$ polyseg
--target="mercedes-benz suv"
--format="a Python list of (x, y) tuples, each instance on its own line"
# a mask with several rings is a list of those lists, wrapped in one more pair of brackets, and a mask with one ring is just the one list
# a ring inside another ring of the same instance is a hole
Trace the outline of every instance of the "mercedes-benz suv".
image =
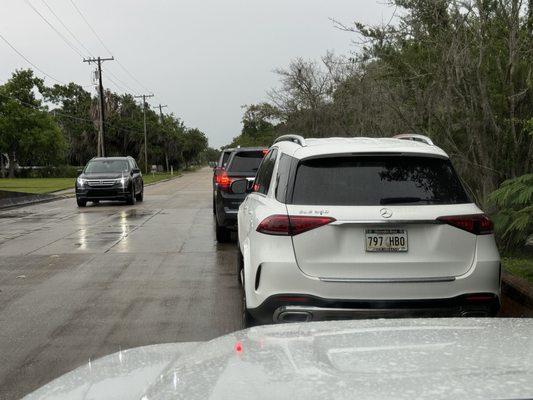
[(259, 168), (253, 187), (243, 180), (232, 182), (233, 193), (251, 192), (239, 208), (238, 217), (239, 276), (243, 284), (244, 322), (255, 320), (265, 323), (378, 316), (493, 316), (499, 308), (500, 286), (500, 259), (495, 242), (492, 223), (468, 196), (446, 153), (422, 135), (404, 135), (393, 138), (345, 138), (307, 139), (294, 135), (277, 138)]
[(75, 186), (77, 203), (79, 207), (85, 207), (88, 201), (90, 201), (96, 204), (103, 200), (113, 200), (124, 201), (132, 206), (137, 201), (142, 201), (144, 194), (144, 186), (142, 174), (135, 161), (132, 157), (106, 157), (104, 158), (93, 158), (88, 163), (77, 178)]

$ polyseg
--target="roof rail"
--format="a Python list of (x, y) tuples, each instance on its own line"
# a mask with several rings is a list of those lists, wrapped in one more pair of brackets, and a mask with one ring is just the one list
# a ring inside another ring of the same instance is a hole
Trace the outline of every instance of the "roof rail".
[(400, 134), (393, 136), (393, 138), (405, 140), (410, 140), (424, 143), (428, 145), (434, 145), (433, 141), (428, 137), (423, 135), (417, 134), (411, 134), (407, 133), (409, 134)]
[(286, 134), (288, 135), (283, 135), (279, 137), (274, 140), (274, 144), (280, 142), (285, 141), (289, 141), (300, 145), (301, 146), (306, 146), (306, 144), (305, 140), (302, 136), (293, 134)]

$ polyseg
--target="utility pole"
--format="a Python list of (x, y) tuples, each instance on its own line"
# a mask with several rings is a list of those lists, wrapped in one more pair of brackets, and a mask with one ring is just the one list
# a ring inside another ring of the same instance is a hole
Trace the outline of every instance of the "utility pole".
[(162, 108), (168, 107), (166, 106), (168, 105), (163, 105), (159, 104), (160, 117), (160, 122), (163, 123), (163, 117)]
[[(166, 170), (168, 173), (169, 169), (169, 163), (168, 152), (166, 146), (165, 147), (165, 160)], [(164, 108), (168, 106), (166, 105), (159, 104), (160, 118), (160, 123), (163, 124), (163, 117), (162, 108)]]
[(97, 140), (97, 157), (105, 157), (105, 140), (104, 142), (105, 134), (105, 127), (104, 123), (105, 119), (104, 112), (105, 104), (104, 97), (104, 93), (102, 81), (102, 74), (101, 63), (105, 61), (110, 61), (114, 60), (114, 57), (106, 58), (96, 57), (98, 58), (93, 58), (83, 59), (83, 62), (88, 62), (89, 64), (93, 62), (97, 63), (97, 68), (99, 83), (99, 123), (99, 132)]
[(148, 169), (147, 150), (147, 135), (146, 114), (146, 98), (154, 97), (154, 95), (152, 94), (142, 94), (144, 95), (134, 96), (136, 98), (142, 98), (143, 106), (143, 113), (144, 135), (144, 147), (145, 169), (145, 173), (148, 173)]

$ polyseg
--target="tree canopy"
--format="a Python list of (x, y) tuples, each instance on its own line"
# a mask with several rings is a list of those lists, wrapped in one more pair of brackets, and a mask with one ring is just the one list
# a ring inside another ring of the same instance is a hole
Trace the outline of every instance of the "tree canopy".
[[(96, 155), (98, 118), (99, 114), (97, 98), (80, 86), (74, 83), (49, 87), (45, 86), (43, 80), (34, 76), (32, 70), (21, 70), (15, 72), (7, 82), (0, 86), (0, 151), (9, 161), (11, 177), (17, 165), (34, 166), (67, 164), (72, 165), (84, 165), (88, 160)], [(208, 141), (204, 133), (195, 128), (189, 128), (175, 115), (159, 115), (146, 103), (148, 163), (164, 166), (167, 170), (172, 166), (176, 168), (205, 160)], [(130, 155), (135, 157), (140, 165), (144, 165), (143, 107), (130, 94), (118, 94), (106, 90), (105, 97), (105, 134), (106, 156)]]

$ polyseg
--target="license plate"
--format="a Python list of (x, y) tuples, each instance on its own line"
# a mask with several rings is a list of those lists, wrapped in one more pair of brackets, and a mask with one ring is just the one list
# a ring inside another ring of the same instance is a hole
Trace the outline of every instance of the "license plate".
[(365, 247), (367, 252), (407, 252), (408, 248), (407, 231), (403, 229), (381, 229), (377, 230), (365, 230)]

